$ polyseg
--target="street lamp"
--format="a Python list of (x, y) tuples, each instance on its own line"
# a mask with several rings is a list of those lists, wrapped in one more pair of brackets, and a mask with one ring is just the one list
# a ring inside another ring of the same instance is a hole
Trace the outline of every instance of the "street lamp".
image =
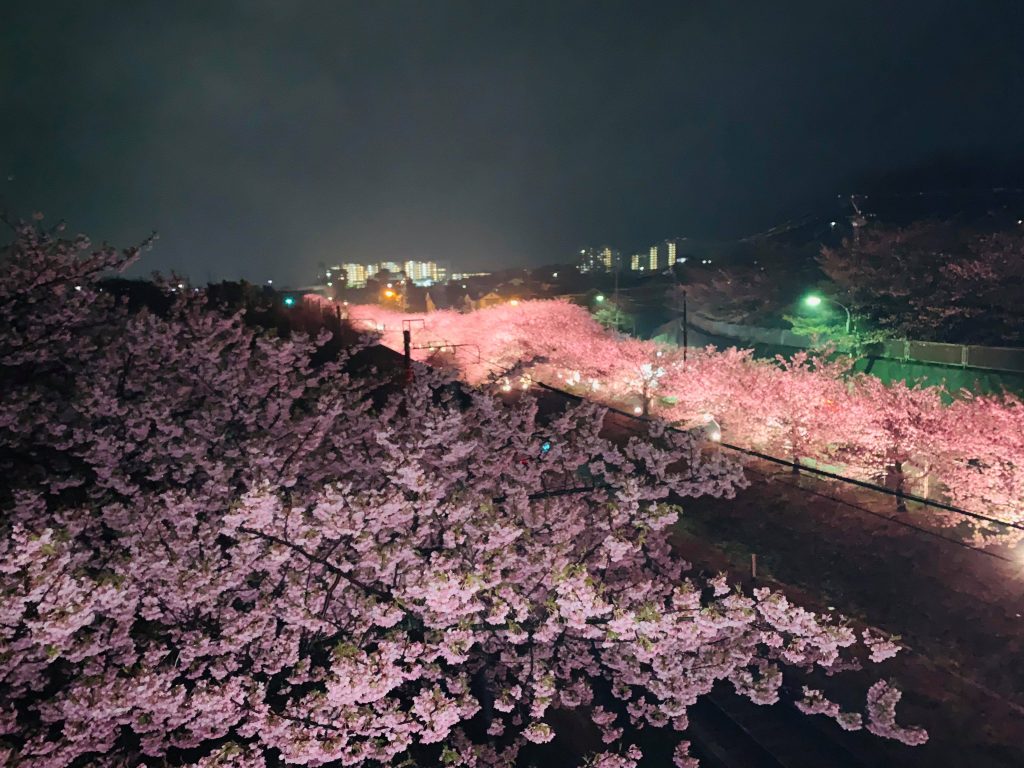
[[(827, 300), (816, 294), (810, 294), (804, 298), (803, 303), (809, 308), (816, 308)], [(850, 335), (852, 319), (850, 310), (847, 306), (833, 299), (827, 299), (830, 302), (844, 309), (846, 316), (845, 333)]]
[(595, 301), (599, 303), (604, 302), (605, 298), (603, 294), (599, 294), (595, 297)]
[[(661, 274), (673, 278), (681, 294), (681, 298), (683, 343), (682, 345), (683, 353), (683, 369), (686, 370), (688, 341), (687, 295), (687, 291), (679, 279), (674, 269), (671, 267)], [(685, 257), (680, 261), (685, 262)]]

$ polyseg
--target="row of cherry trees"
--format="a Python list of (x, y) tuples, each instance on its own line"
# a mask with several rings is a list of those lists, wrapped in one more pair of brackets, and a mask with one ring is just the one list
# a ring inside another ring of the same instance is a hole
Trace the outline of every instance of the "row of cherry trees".
[[(961, 393), (952, 401), (941, 388), (882, 382), (873, 376), (852, 374), (848, 360), (798, 354), (787, 360), (760, 361), (748, 350), (690, 350), (685, 364), (680, 348), (614, 334), (597, 325), (584, 308), (557, 301), (532, 301), (461, 314), (448, 311), (432, 313), (413, 326), (417, 359), (445, 360), (457, 364), (469, 381), (480, 382), (500, 371), (512, 371), (503, 386), (520, 386), (532, 377), (605, 401), (686, 425), (698, 424), (709, 415), (721, 425), (723, 440), (799, 462), (810, 459), (836, 466), (855, 476), (885, 483), (897, 491), (943, 497), (972, 511), (1015, 522), (1024, 522), (1024, 404), (1013, 395), (977, 396)], [(410, 318), (372, 306), (351, 307), (350, 315), (357, 326), (380, 330), (384, 342), (400, 349), (402, 321)], [(1008, 540), (1006, 526), (973, 521), (975, 537)], [(961, 522), (961, 517), (942, 516), (942, 523)]]
[[(0, 269), (0, 762), (21, 768), (148, 765), (252, 768), (275, 765), (514, 766), (557, 737), (549, 715), (557, 709), (592, 725), (596, 747), (591, 766), (629, 768), (640, 760), (646, 728), (676, 729), (675, 765), (694, 766), (685, 738), (688, 706), (722, 679), (759, 704), (788, 698), (804, 711), (832, 716), (842, 725), (918, 745), (927, 735), (894, 721), (899, 692), (882, 679), (872, 684), (863, 703), (843, 710), (815, 688), (794, 689), (794, 670), (839, 671), (860, 660), (880, 661), (897, 652), (893, 643), (836, 617), (811, 614), (771, 591), (739, 592), (722, 577), (700, 578), (671, 554), (667, 531), (679, 513), (667, 496), (730, 495), (743, 480), (738, 464), (703, 453), (695, 438), (655, 427), (649, 437), (618, 446), (600, 438), (601, 408), (585, 403), (542, 421), (529, 397), (510, 404), (425, 367), (405, 386), (401, 374), (356, 375), (349, 353), (313, 365), (326, 338), (281, 338), (247, 327), (240, 314), (211, 307), (203, 292), (164, 287), (168, 300), (156, 309), (133, 308), (101, 289), (100, 276), (123, 268), (138, 256), (21, 225)], [(567, 480), (590, 490), (550, 497), (543, 489)]]

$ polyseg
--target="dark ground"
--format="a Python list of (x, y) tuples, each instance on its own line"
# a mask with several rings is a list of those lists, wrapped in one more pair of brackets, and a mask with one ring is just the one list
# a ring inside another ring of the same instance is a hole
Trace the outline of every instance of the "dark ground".
[[(806, 608), (850, 617), (857, 626), (869, 625), (898, 636), (906, 649), (895, 658), (842, 679), (850, 705), (878, 677), (892, 679), (905, 694), (897, 709), (899, 722), (927, 727), (930, 737), (928, 744), (913, 748), (863, 733), (845, 733), (825, 717), (792, 716), (783, 705), (762, 709), (730, 695), (725, 687), (717, 699), (747, 731), (765, 731), (755, 738), (770, 751), (778, 764), (792, 767), (832, 765), (999, 768), (1024, 767), (1024, 547), (977, 550), (958, 545), (964, 532), (935, 525), (935, 513), (910, 503), (908, 513), (897, 513), (893, 498), (756, 461), (746, 463), (749, 486), (732, 499), (706, 497), (678, 500), (684, 511), (673, 540), (678, 553), (698, 569), (727, 571), (750, 588), (750, 554), (758, 554), (758, 584), (778, 588)], [(642, 428), (638, 420), (611, 411), (605, 423), (605, 436), (620, 440)]]

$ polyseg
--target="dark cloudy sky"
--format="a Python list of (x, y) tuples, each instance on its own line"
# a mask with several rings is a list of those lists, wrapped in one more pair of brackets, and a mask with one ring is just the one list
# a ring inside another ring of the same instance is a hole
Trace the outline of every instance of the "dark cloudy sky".
[(126, 244), (157, 228), (162, 237), (145, 266), (186, 271), (194, 277), (305, 280), (319, 261), (436, 258), (464, 267), (491, 268), (562, 260), (583, 244), (607, 242), (628, 250), (670, 235), (739, 236), (813, 209), (869, 177), (946, 158), (979, 158), (996, 166), (1020, 161), (1024, 139), (1024, 4), (1017, 2), (836, 2), (580, 2), (536, 1), (308, 2), (147, 0), (67, 3), (8, 1), (0, 19), (0, 195), (9, 209), (67, 219), (75, 229)]

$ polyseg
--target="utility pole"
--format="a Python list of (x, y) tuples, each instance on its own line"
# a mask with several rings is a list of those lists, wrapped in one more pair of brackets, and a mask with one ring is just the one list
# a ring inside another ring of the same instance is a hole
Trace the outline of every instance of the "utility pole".
[(854, 243), (859, 246), (861, 229), (866, 225), (867, 220), (860, 207), (857, 202), (857, 195), (850, 195), (850, 203), (855, 212), (849, 219), (853, 229)]
[(616, 332), (619, 332), (620, 315), (619, 302), (619, 275), (620, 259), (616, 257), (614, 265), (615, 269), (614, 276), (614, 286), (613, 299), (615, 306), (615, 328)]
[(411, 341), (411, 330), (413, 323), (420, 323), (421, 327), (425, 327), (423, 319), (406, 319), (402, 321), (403, 331), (403, 345), (404, 359), (403, 363), (404, 371), (404, 385), (407, 386), (413, 382), (413, 370), (411, 364), (411, 352), (412, 348)]
[(685, 372), (687, 360), (688, 336), (687, 303), (687, 293), (685, 287), (682, 290), (682, 321), (683, 343), (683, 369)]
[[(682, 306), (681, 310), (682, 318), (682, 328), (683, 370), (685, 371), (687, 360), (688, 336), (687, 301), (687, 291), (679, 279), (673, 265), (661, 274), (673, 277), (678, 290), (681, 292)], [(680, 310), (677, 302), (677, 312)]]
[(403, 332), (404, 362), (404, 382), (406, 386), (412, 382), (411, 353), (411, 328), (405, 328)]

